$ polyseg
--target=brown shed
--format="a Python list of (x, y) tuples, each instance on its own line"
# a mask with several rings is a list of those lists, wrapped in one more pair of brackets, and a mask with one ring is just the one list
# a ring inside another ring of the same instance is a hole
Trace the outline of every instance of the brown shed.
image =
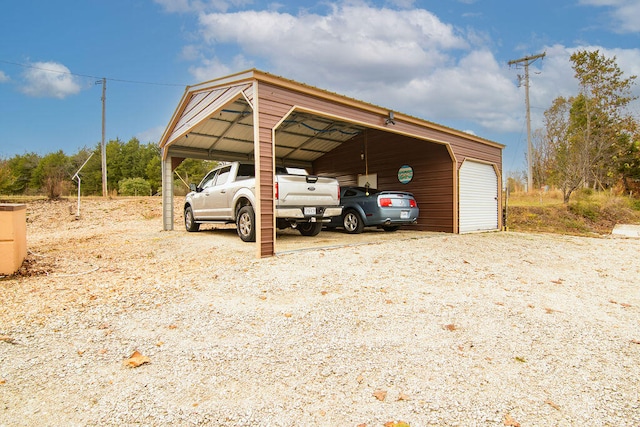
[(501, 196), (502, 145), (479, 137), (397, 112), (253, 69), (187, 88), (160, 142), (163, 162), (163, 225), (165, 230), (173, 230), (173, 170), (186, 158), (207, 159), (223, 161), (251, 160), (256, 162), (256, 189), (257, 245), (258, 257), (275, 255), (275, 227), (273, 175), (275, 165), (306, 167), (309, 173), (336, 176), (342, 185), (369, 184), (380, 189), (401, 189), (414, 193), (420, 208), (420, 216), (414, 229), (454, 233), (495, 230), (502, 227)]

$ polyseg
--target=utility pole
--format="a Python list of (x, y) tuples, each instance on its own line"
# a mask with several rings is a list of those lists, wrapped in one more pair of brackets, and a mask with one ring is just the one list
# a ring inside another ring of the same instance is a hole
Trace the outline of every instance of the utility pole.
[(546, 53), (530, 56), (529, 56), (507, 62), (510, 66), (515, 65), (524, 64), (525, 74), (524, 81), (525, 79), (525, 95), (526, 111), (527, 133), (528, 152), (527, 158), (528, 162), (527, 183), (527, 192), (531, 192), (533, 187), (532, 164), (533, 151), (531, 135), (530, 105), (529, 96), (529, 65), (536, 61), (538, 59), (545, 57)]
[(101, 78), (102, 80), (96, 83), (102, 83), (102, 95), (101, 99), (102, 103), (102, 127), (101, 150), (101, 159), (102, 179), (102, 183), (103, 197), (108, 197), (107, 178), (106, 149), (105, 140), (105, 114), (106, 92), (106, 78)]

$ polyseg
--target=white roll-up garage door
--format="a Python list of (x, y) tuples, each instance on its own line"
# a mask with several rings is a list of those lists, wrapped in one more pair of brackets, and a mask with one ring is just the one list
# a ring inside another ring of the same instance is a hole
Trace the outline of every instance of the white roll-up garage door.
[(494, 166), (474, 161), (465, 160), (460, 168), (459, 175), (459, 233), (480, 231), (498, 230), (498, 181)]

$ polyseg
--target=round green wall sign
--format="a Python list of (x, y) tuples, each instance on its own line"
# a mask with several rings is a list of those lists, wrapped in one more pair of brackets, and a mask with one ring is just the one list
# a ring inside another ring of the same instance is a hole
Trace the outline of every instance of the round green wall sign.
[(413, 176), (413, 168), (408, 165), (404, 165), (399, 168), (398, 173), (398, 179), (401, 183), (406, 184), (410, 182), (412, 180)]

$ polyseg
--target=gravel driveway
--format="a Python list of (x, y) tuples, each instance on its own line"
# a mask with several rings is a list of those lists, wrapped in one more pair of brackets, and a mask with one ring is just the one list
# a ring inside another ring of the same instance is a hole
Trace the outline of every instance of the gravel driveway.
[(28, 268), (20, 275), (0, 280), (0, 426), (171, 425), (254, 426), (640, 426), (640, 239), (591, 238), (506, 232), (458, 235), (402, 231), (395, 233), (371, 232), (356, 236), (324, 231), (313, 239), (289, 232), (278, 234), (276, 258), (256, 259), (256, 245), (243, 243), (230, 228), (185, 233), (177, 205), (175, 232), (162, 232), (160, 199), (148, 198), (83, 200), (81, 219), (77, 221), (68, 212), (74, 201), (28, 204)]

